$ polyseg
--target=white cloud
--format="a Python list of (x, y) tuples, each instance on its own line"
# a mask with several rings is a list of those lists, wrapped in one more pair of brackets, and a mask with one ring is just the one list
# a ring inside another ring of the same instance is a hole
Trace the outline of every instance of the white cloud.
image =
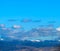
[(4, 41), (3, 40), (5, 39), (1, 38), (0, 40)]
[(14, 25), (13, 28), (21, 28), (21, 26), (19, 25)]
[(59, 27), (55, 29), (58, 31), (60, 31), (60, 27)]

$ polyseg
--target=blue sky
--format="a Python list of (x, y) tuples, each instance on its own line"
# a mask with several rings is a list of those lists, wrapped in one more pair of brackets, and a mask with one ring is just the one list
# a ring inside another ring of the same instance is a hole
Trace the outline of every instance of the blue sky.
[[(60, 0), (0, 0), (0, 24), (6, 24), (8, 26), (15, 25), (13, 24), (21, 25), (26, 29), (35, 28), (33, 27), (38, 27), (40, 25), (45, 25), (49, 24), (49, 21), (56, 21), (55, 25), (54, 23), (55, 27), (60, 26)], [(18, 22), (22, 19), (28, 19), (37, 20), (41, 20), (41, 22), (34, 22), (36, 23), (32, 22), (30, 23), (26, 23)], [(9, 19), (14, 19), (18, 20), (16, 22), (12, 22), (6, 21)]]

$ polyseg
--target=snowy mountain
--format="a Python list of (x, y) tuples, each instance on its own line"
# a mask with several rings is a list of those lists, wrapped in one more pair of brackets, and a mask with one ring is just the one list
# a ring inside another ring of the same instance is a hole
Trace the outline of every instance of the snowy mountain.
[(4, 40), (3, 39), (7, 40), (11, 39), (12, 41), (13, 39), (20, 40), (42, 40), (40, 41), (49, 40), (53, 40), (57, 39), (57, 41), (60, 36), (58, 35), (60, 35), (60, 31), (56, 30), (55, 28), (49, 27), (44, 27), (34, 28), (28, 31), (23, 30), (21, 27), (22, 26), (18, 26), (16, 25), (10, 28), (6, 28), (4, 25), (0, 25), (0, 40)]

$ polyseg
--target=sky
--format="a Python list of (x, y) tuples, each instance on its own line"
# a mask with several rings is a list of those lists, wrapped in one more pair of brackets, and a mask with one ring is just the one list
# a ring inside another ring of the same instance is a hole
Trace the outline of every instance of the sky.
[[(55, 24), (54, 25), (55, 27), (59, 27), (60, 25), (60, 0), (0, 0), (0, 24), (6, 24), (7, 27), (9, 27), (15, 24), (23, 26), (24, 28), (28, 30), (29, 29), (37, 27), (41, 25)], [(30, 20), (34, 20), (30, 22), (28, 20), (27, 24), (26, 22), (21, 22), (21, 20), (26, 20), (24, 19)], [(41, 20), (37, 22), (36, 21), (36, 20)], [(9, 21), (9, 20), (13, 20), (14, 21)], [(34, 21), (35, 21), (35, 22), (34, 23)]]

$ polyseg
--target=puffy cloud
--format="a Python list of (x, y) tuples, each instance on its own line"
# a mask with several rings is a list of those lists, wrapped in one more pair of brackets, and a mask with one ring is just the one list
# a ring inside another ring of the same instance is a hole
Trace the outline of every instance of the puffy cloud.
[(1, 38), (0, 39), (2, 41), (5, 39)]
[(22, 27), (19, 25), (14, 25), (13, 28), (17, 28), (15, 29), (20, 28)]
[(59, 27), (55, 29), (58, 31), (60, 31), (60, 27)]

